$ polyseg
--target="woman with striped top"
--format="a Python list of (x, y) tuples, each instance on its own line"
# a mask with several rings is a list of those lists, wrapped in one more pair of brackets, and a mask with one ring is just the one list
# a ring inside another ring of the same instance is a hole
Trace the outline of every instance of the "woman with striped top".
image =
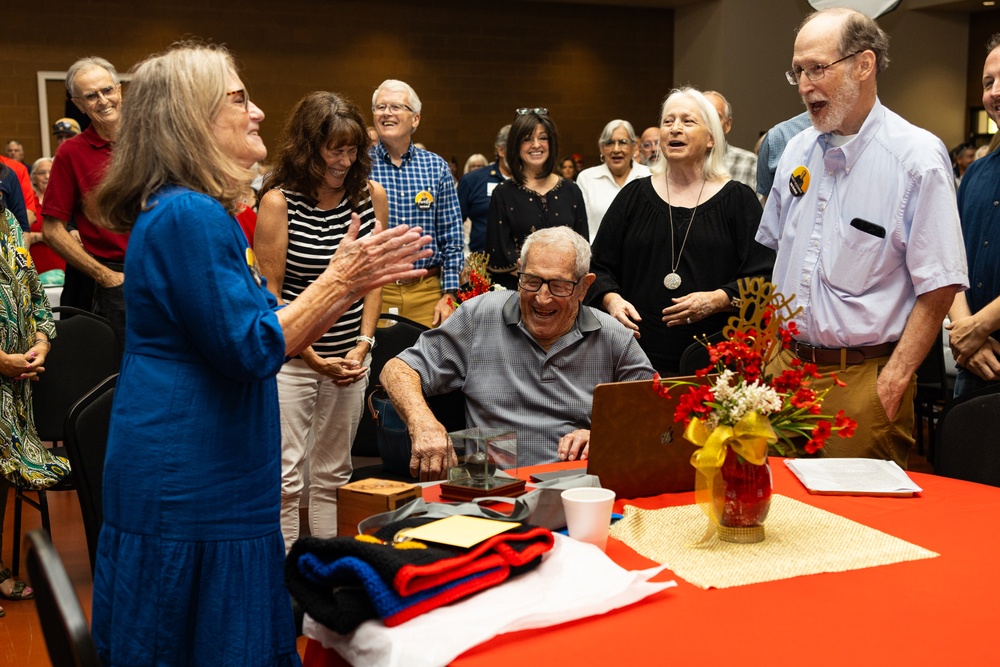
[[(312, 92), (292, 109), (272, 170), (264, 185), (255, 237), (255, 251), (268, 287), (281, 303), (291, 301), (324, 271), (355, 215), (361, 219), (360, 237), (382, 227), (388, 215), (388, 201), (383, 187), (367, 179), (371, 168), (366, 127), (357, 107), (342, 96), (328, 92)], [(299, 536), (299, 507), (306, 469), (309, 476), (309, 525), (312, 536), (335, 537), (337, 529), (336, 490), (349, 480), (352, 471), (350, 451), (358, 426), (368, 382), (370, 353), (381, 304), (381, 290), (373, 290), (352, 306), (319, 340), (284, 365), (278, 376), (282, 434), (282, 495), (281, 522), (286, 551)]]

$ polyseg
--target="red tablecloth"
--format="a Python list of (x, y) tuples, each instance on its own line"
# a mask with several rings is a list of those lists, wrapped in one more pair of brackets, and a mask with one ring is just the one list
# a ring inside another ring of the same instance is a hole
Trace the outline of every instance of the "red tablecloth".
[[(910, 473), (925, 492), (914, 499), (809, 495), (780, 460), (771, 459), (775, 491), (940, 553), (940, 557), (840, 573), (820, 574), (734, 588), (702, 590), (676, 577), (679, 587), (659, 593), (629, 608), (551, 628), (502, 635), (465, 653), (452, 664), (466, 666), (528, 664), (612, 665), (633, 662), (680, 665), (746, 664), (751, 665), (893, 665), (998, 664), (995, 636), (1000, 610), (1000, 532), (995, 527), (1000, 506), (1000, 488), (957, 481), (926, 474)], [(610, 539), (606, 553), (626, 569), (648, 568), (654, 564), (617, 540)], [(693, 494), (687, 493), (616, 502), (616, 512), (626, 503), (646, 509), (693, 503)], [(343, 664), (335, 653), (311, 641), (306, 651), (306, 667)], [(531, 470), (555, 469), (568, 464), (556, 464)]]

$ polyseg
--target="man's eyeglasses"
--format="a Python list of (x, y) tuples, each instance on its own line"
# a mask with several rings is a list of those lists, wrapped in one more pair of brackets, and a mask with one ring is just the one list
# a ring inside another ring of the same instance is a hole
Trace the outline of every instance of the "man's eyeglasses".
[(249, 101), (249, 97), (244, 88), (237, 90), (226, 92), (226, 97), (231, 99), (232, 103), (239, 106), (243, 106), (244, 110), (248, 110)]
[(541, 288), (543, 284), (547, 284), (550, 292), (553, 296), (562, 297), (567, 297), (572, 295), (576, 286), (579, 282), (579, 279), (575, 281), (556, 279), (547, 280), (535, 275), (518, 272), (518, 285), (520, 289), (530, 292), (538, 292)]
[(651, 141), (646, 141), (641, 144), (642, 149), (649, 149), (654, 148), (657, 144), (657, 142)]
[(538, 108), (520, 108), (516, 109), (516, 114), (521, 116), (526, 115), (532, 114), (539, 115), (548, 115), (548, 109), (540, 107)]
[(626, 148), (634, 143), (631, 139), (611, 139), (603, 142), (602, 146), (609, 148), (613, 148), (617, 147)]
[(788, 83), (793, 86), (797, 85), (802, 74), (805, 73), (810, 81), (818, 81), (824, 77), (826, 69), (857, 55), (865, 50), (860, 50), (843, 57), (826, 65), (817, 64), (803, 68), (799, 66), (785, 72), (785, 77)]
[(116, 92), (118, 84), (114, 84), (100, 88), (96, 91), (90, 92), (78, 97), (73, 98), (75, 99), (82, 100), (89, 104), (92, 104), (96, 102), (102, 97), (106, 99)]
[(414, 113), (413, 109), (409, 105), (395, 103), (391, 104), (385, 104), (383, 103), (372, 106), (372, 111), (377, 114), (385, 114), (387, 111), (393, 114), (397, 114), (401, 113), (405, 110)]

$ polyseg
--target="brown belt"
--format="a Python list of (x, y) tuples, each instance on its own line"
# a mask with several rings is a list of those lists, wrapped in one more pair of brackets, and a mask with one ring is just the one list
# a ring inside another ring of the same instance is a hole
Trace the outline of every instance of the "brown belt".
[(890, 342), (872, 346), (848, 348), (828, 348), (816, 347), (793, 339), (790, 346), (790, 351), (802, 360), (823, 365), (856, 365), (864, 363), (868, 359), (887, 356), (891, 355), (897, 342)]
[(394, 285), (403, 286), (414, 284), (426, 278), (427, 278), (439, 275), (441, 270), (440, 266), (436, 266), (432, 267), (428, 267), (426, 276), (421, 277), (394, 281)]

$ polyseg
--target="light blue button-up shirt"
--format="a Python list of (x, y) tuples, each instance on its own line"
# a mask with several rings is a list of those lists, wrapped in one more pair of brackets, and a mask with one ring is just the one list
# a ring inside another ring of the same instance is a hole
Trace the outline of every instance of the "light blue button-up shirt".
[[(778, 250), (772, 279), (782, 293), (803, 310), (795, 319), (804, 342), (823, 347), (860, 347), (899, 340), (918, 295), (952, 284), (967, 289), (967, 266), (956, 203), (953, 174), (944, 144), (930, 133), (912, 125), (876, 101), (857, 135), (838, 147), (813, 128), (806, 129), (790, 141), (779, 162), (756, 238), (759, 243)], [(808, 168), (809, 179), (804, 193), (795, 197), (790, 182), (794, 171)]]

